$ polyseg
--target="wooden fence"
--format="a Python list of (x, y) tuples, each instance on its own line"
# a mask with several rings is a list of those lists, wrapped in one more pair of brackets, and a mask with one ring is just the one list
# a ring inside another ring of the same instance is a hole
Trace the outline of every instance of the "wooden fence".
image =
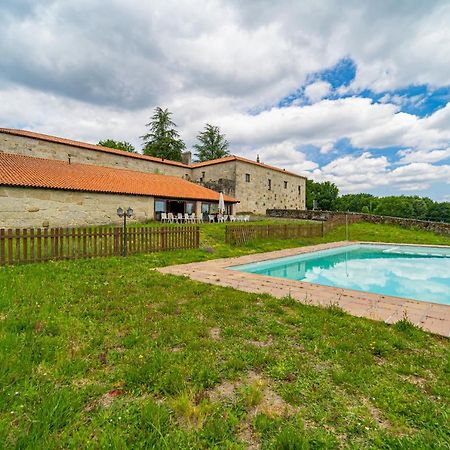
[[(53, 260), (60, 260), (122, 255), (124, 250), (123, 227), (87, 227), (85, 228), (49, 228), (27, 229), (0, 229), (0, 265)], [(132, 254), (171, 250), (199, 248), (199, 227), (195, 225), (185, 225), (172, 227), (127, 227), (127, 254)]]
[(345, 224), (345, 218), (344, 220), (322, 221), (321, 222), (297, 224), (257, 225), (227, 225), (225, 231), (225, 242), (232, 245), (244, 245), (253, 240), (280, 239), (293, 239), (303, 237), (319, 237), (323, 236), (330, 231), (340, 226)]

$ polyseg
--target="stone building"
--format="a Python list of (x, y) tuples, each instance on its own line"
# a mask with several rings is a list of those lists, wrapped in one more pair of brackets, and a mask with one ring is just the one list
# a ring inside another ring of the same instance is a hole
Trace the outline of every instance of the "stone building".
[[(120, 169), (124, 169), (152, 174), (166, 175), (181, 178), (217, 192), (222, 191), (229, 196), (238, 200), (233, 209), (234, 213), (245, 212), (255, 214), (265, 214), (267, 209), (305, 209), (306, 178), (285, 170), (236, 156), (231, 156), (201, 163), (192, 163), (189, 157), (182, 162), (177, 162), (119, 150), (47, 135), (21, 130), (0, 128), (0, 154), (5, 153), (65, 162), (69, 164), (82, 164)], [(217, 205), (213, 203), (203, 202), (195, 205), (205, 214), (216, 211)], [(155, 204), (154, 217), (158, 218), (160, 213), (167, 210), (167, 202)]]
[(302, 176), (271, 166), (233, 155), (219, 159), (200, 163), (191, 164), (193, 181), (194, 181), (214, 190), (221, 191), (239, 200), (236, 211), (265, 215), (267, 209), (274, 209), (273, 205), (277, 205), (277, 209), (305, 209), (306, 185), (306, 178)]
[[(174, 213), (195, 213), (198, 217), (205, 206), (218, 205), (219, 193), (178, 177), (84, 164), (5, 153), (0, 153), (0, 228), (33, 227), (64, 227), (115, 223), (120, 221), (116, 214), (116, 209), (120, 206), (126, 209), (131, 206), (135, 213), (133, 220), (140, 222), (154, 219), (161, 208)], [(226, 207), (231, 214), (236, 200), (228, 196), (224, 196)]]

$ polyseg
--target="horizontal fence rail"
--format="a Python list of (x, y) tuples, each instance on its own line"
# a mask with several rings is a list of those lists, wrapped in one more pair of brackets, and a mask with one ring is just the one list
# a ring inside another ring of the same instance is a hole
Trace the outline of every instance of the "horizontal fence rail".
[(349, 218), (341, 218), (333, 220), (312, 223), (294, 224), (258, 225), (227, 225), (225, 231), (225, 242), (232, 245), (243, 245), (255, 240), (265, 240), (273, 238), (280, 239), (293, 239), (303, 237), (321, 237), (336, 228), (343, 225), (352, 223), (356, 220)]
[[(124, 250), (124, 235), (122, 227), (86, 227), (84, 228), (48, 228), (0, 229), (0, 265), (57, 260), (77, 259), (84, 258), (122, 255)], [(200, 234), (199, 227), (195, 225), (181, 225), (183, 226), (160, 227), (127, 227), (127, 254), (134, 254), (173, 250), (199, 248)]]
[(249, 242), (255, 240), (262, 240), (271, 238), (280, 239), (290, 239), (300, 237), (316, 237), (321, 236), (329, 229), (330, 225), (322, 223), (313, 223), (309, 224), (297, 224), (263, 225), (241, 225), (243, 226), (227, 225), (225, 232), (225, 242), (232, 245), (244, 245)]

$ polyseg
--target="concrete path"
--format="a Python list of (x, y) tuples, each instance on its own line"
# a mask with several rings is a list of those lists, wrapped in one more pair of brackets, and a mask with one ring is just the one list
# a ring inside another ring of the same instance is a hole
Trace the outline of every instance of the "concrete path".
[(216, 285), (231, 287), (242, 291), (254, 293), (266, 293), (278, 298), (289, 296), (302, 303), (319, 306), (326, 306), (335, 305), (352, 315), (392, 323), (407, 317), (411, 322), (430, 332), (450, 337), (450, 306), (441, 304), (418, 301), (340, 288), (326, 286), (293, 280), (253, 274), (231, 270), (226, 267), (297, 255), (313, 251), (329, 249), (356, 243), (357, 242), (338, 242), (249, 255), (235, 258), (227, 258), (165, 267), (157, 269), (162, 273), (187, 276), (194, 280)]

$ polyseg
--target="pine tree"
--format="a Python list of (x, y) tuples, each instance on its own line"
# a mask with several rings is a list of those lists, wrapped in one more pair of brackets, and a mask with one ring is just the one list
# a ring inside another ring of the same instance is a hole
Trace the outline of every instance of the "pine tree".
[(97, 145), (110, 148), (113, 148), (129, 152), (134, 153), (136, 152), (134, 146), (130, 143), (126, 141), (116, 141), (112, 139), (105, 139), (107, 140), (103, 140), (99, 141)]
[(194, 154), (200, 162), (221, 158), (229, 155), (228, 146), (229, 144), (224, 135), (220, 133), (219, 127), (208, 124), (206, 124), (204, 131), (200, 132), (197, 138), (200, 144), (195, 144), (194, 147), (198, 152)]
[(149, 129), (150, 132), (141, 137), (144, 142), (143, 152), (147, 155), (177, 161), (181, 161), (182, 157), (182, 152), (185, 148), (185, 145), (176, 129), (176, 125), (171, 119), (172, 113), (165, 109), (158, 107), (155, 110), (150, 122), (146, 125)]

